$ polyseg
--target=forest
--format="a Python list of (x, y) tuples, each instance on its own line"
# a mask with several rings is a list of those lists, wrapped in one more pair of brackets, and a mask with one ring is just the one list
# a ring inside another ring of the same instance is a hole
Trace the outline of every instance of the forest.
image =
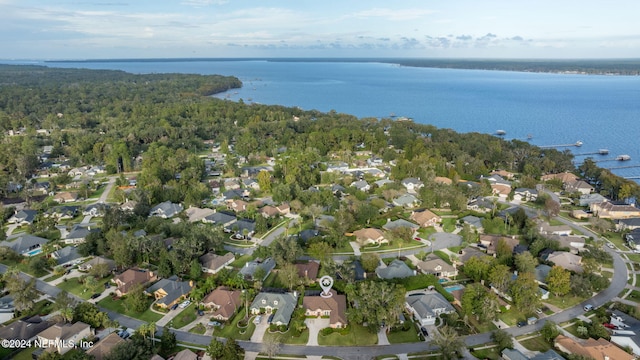
[[(366, 150), (396, 164), (391, 173), (392, 178), (445, 176), (457, 180), (475, 180), (497, 168), (522, 173), (525, 185), (543, 174), (575, 170), (570, 152), (538, 148), (523, 141), (507, 141), (491, 135), (476, 133), (463, 134), (429, 125), (383, 119), (362, 118), (334, 112), (324, 113), (293, 108), (236, 102), (213, 98), (207, 95), (243, 86), (237, 78), (212, 75), (156, 74), (138, 75), (106, 70), (61, 69), (35, 66), (0, 65), (0, 131), (0, 188), (6, 196), (8, 183), (26, 183), (40, 168), (39, 155), (43, 146), (52, 146), (51, 158), (61, 157), (73, 166), (92, 164), (104, 164), (109, 172), (141, 170), (140, 184), (149, 187), (152, 201), (162, 201), (167, 183), (176, 181), (173, 174), (188, 171), (180, 180), (185, 190), (201, 182), (205, 176), (199, 154), (213, 143), (219, 143), (223, 149), (234, 148), (224, 170), (231, 173), (239, 171), (238, 160), (254, 165), (262, 163), (266, 157), (282, 154), (273, 174), (285, 184), (303, 190), (319, 182), (321, 162), (339, 157), (348, 161), (358, 151)], [(605, 170), (591, 166), (586, 170), (592, 183), (605, 185), (608, 194), (617, 199), (619, 189), (625, 184), (624, 196), (640, 195), (637, 183), (619, 178)], [(172, 201), (183, 200), (187, 193), (182, 192)], [(24, 135), (10, 137), (11, 132)]]

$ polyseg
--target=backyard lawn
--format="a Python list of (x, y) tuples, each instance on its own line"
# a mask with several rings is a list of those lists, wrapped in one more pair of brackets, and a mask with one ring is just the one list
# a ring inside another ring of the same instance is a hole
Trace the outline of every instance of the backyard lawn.
[(544, 352), (552, 348), (551, 347), (542, 337), (543, 336), (538, 336), (524, 340), (518, 340), (524, 347), (531, 351), (537, 351)]
[[(64, 281), (60, 282), (57, 287), (82, 298), (85, 300), (89, 299), (93, 293), (88, 290), (79, 282), (79, 278), (69, 278)], [(104, 284), (110, 281), (111, 276), (106, 278), (97, 280), (100, 284), (99, 293), (105, 292)]]
[(124, 302), (121, 298), (116, 300), (109, 296), (98, 302), (98, 305), (115, 312), (117, 312), (127, 316), (135, 318), (148, 322), (156, 322), (164, 316), (161, 314), (156, 313), (147, 308), (155, 301), (150, 296), (149, 300), (148, 305), (145, 311), (140, 313), (132, 311), (125, 309)]
[(375, 345), (377, 342), (377, 334), (372, 334), (363, 326), (356, 324), (349, 324), (349, 331), (346, 335), (342, 335), (338, 332), (334, 332), (326, 336), (319, 334), (318, 337), (318, 343), (322, 346), (344, 346), (367, 345)]

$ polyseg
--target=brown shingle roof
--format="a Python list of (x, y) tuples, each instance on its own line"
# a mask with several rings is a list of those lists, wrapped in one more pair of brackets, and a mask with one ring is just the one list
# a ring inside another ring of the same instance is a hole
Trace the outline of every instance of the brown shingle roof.
[(343, 324), (347, 324), (346, 309), (346, 295), (338, 295), (335, 291), (331, 291), (332, 295), (331, 297), (327, 298), (320, 296), (305, 296), (303, 300), (303, 308), (313, 311), (320, 310), (330, 310), (330, 323), (335, 325), (338, 321)]
[(86, 352), (88, 355), (92, 355), (96, 360), (102, 360), (105, 356), (109, 354), (114, 347), (118, 344), (126, 340), (123, 339), (114, 332), (102, 339), (98, 342)]
[(214, 318), (219, 316), (226, 319), (230, 318), (240, 306), (241, 294), (241, 290), (229, 290), (225, 288), (219, 287), (206, 296), (201, 302), (207, 306), (215, 306), (219, 308), (213, 313)]
[(39, 333), (38, 336), (47, 339), (57, 339), (66, 340), (71, 337), (90, 327), (88, 324), (79, 321), (72, 324), (57, 324), (50, 327)]
[(200, 262), (204, 268), (216, 271), (219, 269), (231, 260), (236, 259), (232, 252), (229, 252), (222, 256), (212, 253), (207, 253), (203, 255), (199, 258)]
[(310, 280), (315, 280), (317, 277), (319, 269), (319, 265), (317, 262), (311, 261), (310, 262), (303, 264), (295, 264), (296, 267), (298, 271), (298, 275), (302, 278), (307, 278)]
[(155, 275), (149, 271), (143, 271), (135, 269), (128, 269), (121, 274), (113, 278), (113, 281), (118, 285), (118, 289), (121, 293), (126, 294), (129, 289), (133, 286), (139, 284), (145, 284), (156, 279)]

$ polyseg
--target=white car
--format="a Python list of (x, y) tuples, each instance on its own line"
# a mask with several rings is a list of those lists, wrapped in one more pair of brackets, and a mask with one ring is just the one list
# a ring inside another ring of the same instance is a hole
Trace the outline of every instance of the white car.
[(261, 314), (260, 316), (259, 314), (253, 321), (256, 325), (260, 323), (262, 318)]
[(607, 243), (607, 246), (612, 249), (616, 248), (615, 247), (614, 244), (610, 243)]
[(178, 306), (183, 309), (190, 305), (191, 302), (188, 300), (187, 300), (183, 302)]

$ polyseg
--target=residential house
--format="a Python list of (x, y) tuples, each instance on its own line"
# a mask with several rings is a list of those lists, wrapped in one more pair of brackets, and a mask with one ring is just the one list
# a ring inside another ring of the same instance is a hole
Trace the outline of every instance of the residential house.
[(419, 323), (421, 326), (430, 325), (435, 325), (436, 318), (442, 314), (455, 312), (454, 308), (442, 295), (435, 291), (415, 291), (407, 294), (405, 298), (405, 306), (407, 309)]
[(331, 163), (326, 163), (327, 168), (327, 172), (336, 172), (340, 173), (348, 170), (349, 169), (349, 165), (347, 163), (343, 162), (335, 162)]
[(309, 282), (315, 282), (318, 276), (319, 268), (320, 264), (315, 261), (310, 261), (306, 263), (299, 263), (295, 264), (296, 270), (297, 268), (298, 275), (301, 279), (305, 279)]
[(409, 177), (411, 178), (406, 178), (401, 181), (402, 186), (403, 186), (410, 192), (415, 193), (424, 186), (424, 183), (419, 179), (421, 178), (417, 178)]
[(627, 242), (628, 247), (634, 250), (639, 250), (640, 252), (640, 229), (636, 229), (634, 230), (633, 230), (629, 233), (625, 234), (625, 239)]
[(263, 313), (270, 314), (275, 314), (272, 320), (272, 324), (279, 325), (288, 325), (291, 319), (291, 317), (297, 305), (297, 292), (289, 293), (276, 293), (260, 292), (254, 299), (250, 307), (250, 313), (255, 314)]
[(189, 349), (185, 349), (180, 351), (173, 356), (172, 360), (197, 360), (199, 359), (196, 353), (195, 353)]
[(422, 227), (426, 228), (428, 227), (435, 226), (442, 222), (442, 218), (429, 210), (424, 209), (422, 210), (412, 211), (410, 218), (412, 220)]
[(416, 275), (416, 271), (412, 270), (406, 263), (398, 259), (394, 259), (389, 265), (385, 266), (381, 265), (377, 267), (375, 271), (377, 276), (382, 279), (387, 279), (404, 278)]
[(126, 295), (131, 288), (136, 285), (141, 285), (143, 286), (157, 279), (156, 275), (153, 272), (139, 269), (128, 269), (121, 274), (114, 277), (112, 280), (117, 286), (116, 291), (116, 296), (122, 296)]
[(446, 262), (438, 256), (434, 255), (430, 255), (423, 261), (421, 261), (416, 264), (417, 269), (422, 273), (429, 275), (433, 275), (439, 278), (448, 278), (453, 277), (459, 275), (456, 267)]
[(56, 250), (52, 253), (51, 252), (51, 257), (54, 258), (59, 266), (71, 265), (79, 262), (82, 257), (75, 246), (68, 246), (63, 248)]
[(37, 337), (40, 342), (48, 344), (48, 349), (53, 349), (59, 353), (64, 354), (73, 348), (73, 347), (67, 345), (71, 342), (78, 343), (83, 339), (91, 337), (93, 335), (93, 331), (88, 324), (79, 321), (72, 324), (71, 323), (63, 324), (57, 324), (50, 327), (37, 334)]
[(133, 200), (128, 200), (120, 206), (120, 209), (126, 212), (133, 212), (137, 205), (138, 204), (137, 201)]
[(416, 224), (403, 219), (399, 219), (392, 221), (389, 219), (387, 219), (387, 224), (383, 225), (383, 229), (388, 231), (392, 231), (392, 230), (404, 228), (409, 229), (413, 232), (417, 231), (417, 230), (421, 227)]
[(154, 206), (150, 211), (150, 216), (155, 216), (160, 217), (165, 219), (173, 217), (180, 213), (183, 209), (183, 206), (181, 204), (177, 204), (167, 201)]
[(563, 335), (559, 335), (554, 339), (554, 344), (557, 349), (565, 353), (579, 355), (596, 360), (634, 360), (636, 356), (630, 354), (603, 338), (596, 340), (590, 338), (585, 341), (578, 341)]
[(59, 220), (65, 220), (72, 219), (78, 214), (79, 208), (78, 206), (56, 206), (49, 209), (45, 214), (46, 218), (47, 217), (55, 218)]
[(374, 155), (366, 160), (368, 166), (382, 166), (383, 164), (383, 159), (379, 157)]
[(226, 190), (231, 190), (240, 189), (241, 187), (241, 185), (238, 179), (233, 178), (231, 179), (225, 179), (224, 184), (225, 191)]
[(578, 255), (572, 254), (568, 252), (555, 251), (549, 255), (546, 260), (556, 265), (563, 267), (564, 269), (579, 273), (583, 271), (581, 264), (582, 257)]
[(501, 353), (501, 359), (506, 360), (529, 360), (530, 358), (522, 353), (522, 352), (516, 349), (505, 348)]
[(487, 255), (496, 255), (499, 244), (501, 241), (510, 249), (510, 253), (513, 253), (514, 248), (519, 244), (519, 240), (514, 237), (508, 237), (496, 235), (490, 235), (482, 234), (479, 238), (481, 245), (487, 249)]
[(88, 271), (92, 269), (93, 267), (98, 266), (103, 266), (102, 263), (110, 271), (116, 270), (116, 266), (115, 261), (112, 260), (101, 256), (97, 256), (92, 259), (80, 265), (78, 268), (81, 271)]
[(91, 233), (99, 232), (101, 230), (94, 228), (92, 229), (90, 225), (82, 226), (85, 224), (75, 224), (69, 234), (68, 232), (62, 241), (66, 244), (77, 244), (84, 243), (87, 236)]
[(315, 227), (321, 229), (327, 229), (331, 223), (335, 221), (335, 217), (328, 215), (323, 215), (325, 214), (318, 216), (315, 220)]
[(524, 188), (516, 188), (514, 192), (514, 200), (521, 201), (534, 201), (536, 200), (538, 196), (538, 192), (536, 189)]
[(31, 225), (35, 219), (38, 212), (35, 210), (24, 209), (15, 212), (15, 214), (8, 219), (8, 223), (12, 224), (16, 224), (21, 226), (26, 225)]
[(585, 240), (583, 237), (575, 236), (567, 236), (553, 235), (548, 237), (559, 242), (560, 248), (569, 248), (570, 252), (577, 253), (582, 250), (585, 246)]
[(248, 219), (239, 219), (229, 227), (225, 227), (225, 231), (229, 232), (233, 232), (237, 238), (244, 238), (242, 239), (250, 238), (255, 232), (255, 221)]
[(238, 220), (234, 214), (223, 212), (214, 212), (214, 213), (203, 218), (201, 222), (214, 224), (222, 226), (224, 228), (229, 228)]
[(154, 297), (158, 306), (164, 308), (169, 308), (185, 299), (192, 289), (194, 285), (193, 281), (179, 281), (178, 277), (175, 275), (169, 278), (160, 280), (145, 290), (145, 293)]
[(477, 257), (482, 257), (489, 256), (484, 252), (480, 251), (477, 247), (468, 246), (458, 252), (458, 260), (461, 264), (465, 264), (470, 258)]
[(364, 192), (368, 192), (371, 188), (371, 186), (364, 180), (357, 180), (359, 181), (355, 181), (350, 184), (351, 187), (354, 187), (359, 190)]
[(393, 184), (394, 182), (394, 181), (387, 179), (382, 179), (374, 182), (375, 185), (379, 188), (380, 188), (388, 184)]
[(260, 190), (260, 186), (258, 182), (252, 178), (242, 179), (243, 186), (248, 189), (256, 190), (256, 191)]
[(544, 182), (554, 180), (560, 180), (563, 184), (572, 182), (577, 181), (579, 177), (577, 175), (567, 172), (562, 172), (564, 173), (553, 174), (549, 174), (541, 176), (541, 180)]
[(346, 306), (346, 295), (338, 295), (336, 291), (332, 290), (330, 293), (331, 297), (317, 296), (305, 296), (303, 299), (303, 307), (305, 310), (305, 314), (308, 318), (310, 316), (323, 317), (329, 316), (329, 326), (332, 328), (342, 328), (347, 325)]
[(229, 320), (242, 305), (241, 300), (242, 290), (232, 290), (222, 287), (218, 287), (202, 299), (201, 303), (212, 311), (212, 317), (218, 320), (225, 321)]
[(498, 196), (502, 198), (506, 198), (511, 192), (511, 187), (509, 184), (499, 183), (491, 183), (490, 185), (492, 190), (492, 194)]
[(590, 204), (590, 209), (593, 214), (599, 218), (612, 219), (614, 220), (627, 218), (640, 217), (640, 210), (635, 206), (627, 204), (623, 202), (614, 202), (606, 201), (599, 203), (594, 203)]
[(531, 360), (565, 360), (565, 358), (557, 353), (557, 352), (551, 349), (545, 352), (536, 354), (536, 355), (528, 359)]
[(619, 231), (640, 229), (640, 217), (634, 217), (636, 218), (619, 219), (615, 221), (616, 230)]
[(515, 174), (507, 171), (505, 170), (495, 170), (491, 172), (490, 171), (490, 175), (497, 175), (504, 179), (512, 180), (514, 178)]
[(470, 200), (467, 204), (467, 209), (479, 212), (483, 212), (486, 213), (494, 210), (496, 206), (497, 205), (492, 202), (483, 198), (477, 198)]
[(393, 199), (392, 203), (396, 206), (402, 207), (411, 208), (418, 206), (420, 204), (420, 200), (418, 198), (411, 194), (407, 193), (400, 196), (394, 199)]
[(535, 267), (534, 272), (535, 277), (537, 282), (541, 285), (547, 286), (546, 285), (546, 280), (552, 268), (553, 267), (544, 264), (540, 264)]
[(266, 205), (258, 210), (258, 214), (259, 212), (263, 217), (268, 218), (272, 218), (280, 215), (280, 213), (276, 207), (268, 205)]
[(389, 241), (385, 238), (384, 234), (381, 230), (373, 228), (367, 228), (361, 229), (352, 233), (356, 236), (356, 241), (362, 246), (370, 244), (375, 244), (388, 243)]
[(570, 214), (573, 218), (578, 219), (586, 219), (592, 216), (588, 213), (583, 210), (572, 210)]
[(247, 205), (248, 207), (249, 203), (245, 201), (237, 199), (233, 200), (228, 203), (228, 208), (233, 211), (237, 213), (238, 212), (242, 212), (247, 210)]
[(246, 189), (230, 189), (232, 190), (227, 190), (222, 194), (225, 200), (229, 201), (235, 199), (248, 199), (250, 195), (250, 192)]
[(594, 191), (594, 187), (592, 186), (588, 183), (582, 180), (575, 180), (577, 181), (568, 182), (564, 184), (564, 190), (567, 192), (572, 193), (577, 192), (582, 194), (585, 195), (592, 193)]
[(85, 216), (100, 217), (104, 216), (104, 215), (109, 207), (109, 205), (104, 203), (97, 203), (86, 206), (82, 212), (83, 215)]
[(607, 201), (607, 198), (602, 195), (598, 193), (590, 193), (588, 194), (581, 194), (580, 198), (576, 201), (578, 206), (587, 207), (588, 207), (593, 203), (601, 203)]
[(482, 219), (478, 217), (471, 215), (467, 215), (460, 220), (462, 220), (464, 224), (468, 224), (470, 227), (475, 229), (479, 232), (483, 232), (484, 229), (482, 223)]
[(320, 232), (318, 230), (312, 229), (306, 229), (301, 231), (301, 232), (297, 234), (297, 237), (306, 243), (315, 237), (316, 237), (320, 236)]
[[(267, 258), (263, 260), (258, 259), (246, 263), (244, 267), (239, 271), (239, 274), (248, 280), (257, 280), (264, 281), (264, 280), (276, 266), (275, 261), (271, 258)], [(255, 279), (254, 277), (257, 270), (261, 268), (265, 275), (260, 279)]]
[(218, 255), (214, 253), (209, 252), (199, 257), (199, 261), (202, 266), (202, 271), (208, 273), (215, 274), (224, 268), (230, 265), (235, 259), (234, 253), (228, 252), (222, 256)]
[(185, 210), (185, 213), (188, 218), (188, 221), (191, 223), (202, 221), (204, 222), (204, 220), (206, 217), (216, 213), (216, 210), (208, 208), (201, 208), (190, 206), (189, 208)]
[(8, 241), (4, 241), (0, 242), (0, 246), (9, 248), (15, 252), (20, 255), (27, 256), (33, 256), (38, 254), (42, 252), (42, 246), (50, 240), (43, 238), (39, 237), (28, 234), (24, 234), (17, 237)]
[(550, 225), (548, 222), (540, 221), (538, 230), (541, 235), (555, 235), (566, 236), (571, 235), (572, 231), (571, 227), (567, 225)]
[(107, 357), (113, 348), (119, 344), (125, 341), (122, 337), (118, 336), (117, 332), (113, 332), (108, 335), (99, 341), (88, 350), (87, 349), (86, 354), (92, 356), (94, 360), (101, 360)]
[(67, 192), (61, 192), (54, 195), (53, 200), (59, 203), (63, 203), (74, 202), (78, 200), (78, 195), (77, 193)]
[(446, 177), (436, 176), (433, 180), (435, 183), (445, 185), (451, 185), (453, 184), (453, 180), (449, 178)]
[(283, 203), (276, 207), (282, 216), (287, 215), (290, 213), (290, 205), (287, 203)]
[(26, 318), (20, 319), (0, 328), (0, 339), (9, 340), (32, 340), (36, 338), (37, 334), (45, 330), (53, 325), (53, 323), (47, 320), (42, 319), (39, 315)]

